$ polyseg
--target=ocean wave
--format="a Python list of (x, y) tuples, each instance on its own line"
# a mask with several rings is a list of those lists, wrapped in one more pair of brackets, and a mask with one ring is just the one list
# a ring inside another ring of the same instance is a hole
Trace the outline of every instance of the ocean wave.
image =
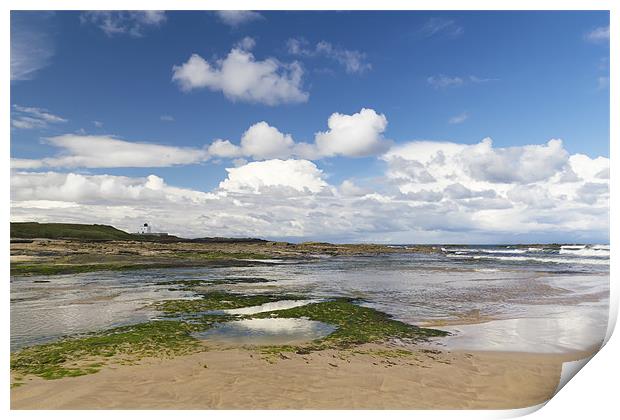
[(610, 250), (610, 246), (608, 245), (596, 244), (598, 245), (591, 245), (592, 249), (599, 250)]
[(523, 254), (527, 252), (526, 250), (520, 249), (514, 249), (498, 250), (482, 249), (478, 251), (480, 252), (494, 254)]
[(461, 254), (478, 253), (501, 254), (523, 254), (527, 252), (526, 250), (522, 249), (494, 249), (472, 248), (455, 248), (451, 249), (441, 248), (442, 251), (448, 253)]
[(561, 249), (558, 254), (565, 255), (574, 255), (588, 257), (609, 257), (610, 253), (608, 249), (584, 248), (582, 249)]
[(570, 258), (555, 258), (533, 257), (508, 257), (498, 256), (496, 257), (488, 257), (491, 258), (500, 259), (510, 261), (510, 260), (517, 261), (533, 261), (549, 263), (565, 264), (594, 265), (606, 265), (610, 264), (608, 260), (600, 260), (581, 258), (582, 259)]
[(475, 255), (473, 256), (462, 256), (453, 256), (453, 258), (470, 259), (484, 259), (508, 261), (525, 261), (538, 262), (562, 264), (596, 265), (609, 265), (609, 261), (601, 259), (573, 258), (552, 258), (521, 256), (494, 256), (490, 255), (486, 256)]
[(528, 247), (527, 250), (529, 252), (543, 252), (547, 251), (547, 250), (543, 248), (533, 247)]

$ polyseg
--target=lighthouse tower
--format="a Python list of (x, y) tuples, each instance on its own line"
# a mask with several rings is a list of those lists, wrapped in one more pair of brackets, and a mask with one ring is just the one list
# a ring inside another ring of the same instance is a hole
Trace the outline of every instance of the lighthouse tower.
[(141, 234), (151, 234), (151, 228), (148, 223), (145, 223), (139, 228), (138, 233)]

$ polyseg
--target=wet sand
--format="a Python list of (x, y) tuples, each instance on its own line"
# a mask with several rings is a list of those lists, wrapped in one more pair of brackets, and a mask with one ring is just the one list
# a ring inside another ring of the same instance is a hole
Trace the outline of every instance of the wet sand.
[(527, 407), (544, 402), (553, 396), (559, 381), (563, 362), (582, 359), (592, 352), (578, 352), (559, 354), (545, 354), (498, 352), (424, 351), (418, 348), (412, 356), (396, 357), (393, 347), (366, 345), (350, 351), (329, 350), (304, 355), (288, 353), (277, 354), (268, 362), (255, 350), (243, 348), (222, 348), (165, 360), (143, 360), (138, 365), (108, 366), (97, 374), (57, 380), (31, 379), (21, 386), (11, 390), (11, 409), (507, 409)]

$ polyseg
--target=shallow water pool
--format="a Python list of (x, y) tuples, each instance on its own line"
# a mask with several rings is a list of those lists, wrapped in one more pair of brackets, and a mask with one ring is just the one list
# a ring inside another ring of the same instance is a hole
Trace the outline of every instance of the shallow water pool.
[(197, 338), (235, 344), (262, 345), (273, 345), (298, 344), (325, 337), (335, 331), (336, 327), (326, 323), (300, 318), (254, 318), (221, 323), (210, 329), (193, 335)]

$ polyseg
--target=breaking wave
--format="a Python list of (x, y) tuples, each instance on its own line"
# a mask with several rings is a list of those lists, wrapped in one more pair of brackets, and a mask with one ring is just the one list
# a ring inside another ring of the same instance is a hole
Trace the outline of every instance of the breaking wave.
[(604, 247), (599, 245), (593, 246), (585, 246), (581, 247), (567, 246), (562, 246), (558, 254), (565, 255), (572, 255), (590, 257), (609, 257), (610, 253), (609, 246)]
[(450, 257), (457, 258), (485, 259), (509, 261), (534, 261), (547, 263), (568, 264), (581, 264), (608, 265), (609, 261), (605, 259), (569, 258), (556, 258), (550, 257), (546, 258), (542, 257), (520, 256), (486, 256), (474, 255), (470, 256), (454, 255), (455, 256), (449, 255)]
[(602, 244), (592, 245), (578, 245), (541, 245), (510, 248), (506, 246), (492, 247), (488, 246), (454, 247), (445, 247), (441, 249), (446, 256), (455, 259), (506, 262), (521, 262), (559, 264), (597, 266), (609, 265), (610, 250), (609, 245)]

